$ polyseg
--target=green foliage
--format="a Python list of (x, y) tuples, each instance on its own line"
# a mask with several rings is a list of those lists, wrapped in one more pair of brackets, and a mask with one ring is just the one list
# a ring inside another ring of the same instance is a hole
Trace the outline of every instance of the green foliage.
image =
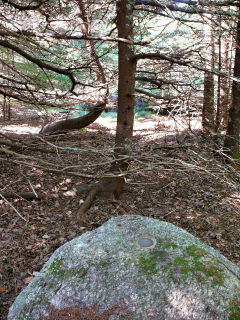
[(235, 160), (239, 160), (240, 158), (240, 153), (233, 153), (233, 157)]
[(24, 230), (28, 230), (29, 228), (29, 222), (28, 221), (23, 225), (22, 229)]

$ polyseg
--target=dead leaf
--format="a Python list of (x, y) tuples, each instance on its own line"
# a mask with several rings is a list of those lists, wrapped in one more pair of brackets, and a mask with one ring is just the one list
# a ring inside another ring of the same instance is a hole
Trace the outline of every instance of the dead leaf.
[(31, 277), (28, 277), (24, 279), (23, 280), (24, 284), (29, 284), (33, 278), (33, 276), (29, 276)]

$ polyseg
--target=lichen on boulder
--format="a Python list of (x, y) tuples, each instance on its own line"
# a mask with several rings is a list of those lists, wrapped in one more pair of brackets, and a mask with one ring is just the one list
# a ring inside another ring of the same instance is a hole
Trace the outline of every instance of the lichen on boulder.
[(135, 215), (128, 215), (111, 219), (100, 227), (77, 238), (58, 248), (49, 260), (28, 286), (18, 296), (9, 311), (8, 320), (68, 320), (79, 319), (95, 320), (99, 319), (120, 320), (126, 319), (131, 320), (193, 320), (235, 320), (240, 319), (240, 272), (239, 268), (214, 249), (206, 245), (186, 231), (171, 224), (158, 220)]

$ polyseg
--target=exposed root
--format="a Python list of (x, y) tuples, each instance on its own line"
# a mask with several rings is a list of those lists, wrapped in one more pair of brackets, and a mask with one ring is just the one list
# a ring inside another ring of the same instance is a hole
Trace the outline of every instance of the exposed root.
[(119, 199), (121, 196), (123, 192), (123, 188), (125, 183), (125, 181), (123, 177), (110, 177), (108, 178), (104, 178), (95, 186), (91, 189), (87, 196), (87, 197), (81, 206), (77, 213), (77, 220), (81, 220), (82, 216), (84, 215), (91, 206), (95, 198), (98, 196), (105, 199)]

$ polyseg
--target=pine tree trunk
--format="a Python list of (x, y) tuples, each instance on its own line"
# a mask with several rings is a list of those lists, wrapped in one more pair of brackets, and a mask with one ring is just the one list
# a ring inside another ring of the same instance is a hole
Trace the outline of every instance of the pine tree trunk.
[(218, 62), (218, 73), (219, 71), (217, 86), (217, 100), (216, 111), (215, 128), (215, 132), (218, 132), (220, 128), (222, 118), (221, 91), (222, 82), (222, 78), (220, 74), (222, 70), (222, 36), (221, 32), (222, 24), (222, 20), (220, 16), (218, 19)]
[[(115, 141), (115, 156), (117, 160), (124, 155), (131, 155), (134, 117), (134, 100), (135, 80), (136, 62), (133, 58), (134, 53), (132, 45), (121, 42), (118, 43), (119, 54), (118, 73), (119, 71), (118, 84), (118, 92), (117, 127)], [(125, 182), (122, 172), (127, 170), (130, 161), (116, 161), (116, 162), (109, 171), (116, 176), (103, 178), (96, 186), (92, 188), (77, 214), (77, 219), (80, 221), (85, 212), (89, 209), (95, 197), (104, 195), (104, 198), (114, 199), (118, 199), (122, 194)], [(118, 37), (132, 40), (133, 36), (133, 16), (134, 0), (117, 0), (117, 21)]]
[[(120, 155), (128, 155), (131, 151), (134, 117), (134, 100), (135, 83), (136, 61), (132, 59), (134, 54), (133, 47), (130, 45), (119, 41), (118, 47), (119, 51), (119, 61), (118, 68), (119, 72), (118, 85), (118, 102), (117, 123), (117, 127), (115, 141), (115, 154), (117, 158)], [(132, 0), (119, 0), (117, 3), (117, 19), (118, 37), (132, 40), (133, 36), (133, 27), (132, 20), (134, 1)]]
[[(229, 111), (229, 117), (227, 129), (224, 146), (227, 153), (235, 158), (239, 158), (239, 144), (240, 122), (240, 83), (234, 80), (233, 79), (232, 90), (232, 98), (231, 105)], [(236, 47), (235, 53), (234, 70), (234, 77), (240, 78), (240, 17), (237, 24)]]
[[(204, 75), (204, 94), (203, 99), (202, 120), (202, 124), (203, 130), (207, 132), (215, 130), (214, 129), (215, 114), (214, 93), (214, 75), (211, 73), (205, 72)], [(209, 55), (211, 60), (210, 62), (210, 66), (213, 70), (215, 62), (214, 55), (215, 55), (214, 34), (214, 28), (212, 25), (211, 28), (207, 28), (207, 32), (211, 33), (210, 34), (209, 39), (210, 43), (209, 48)]]
[[(223, 77), (221, 83), (221, 94), (220, 101), (222, 113), (222, 129), (226, 129), (227, 124), (228, 120), (228, 112), (230, 101), (230, 86), (229, 79), (225, 77)], [(229, 41), (226, 37), (223, 40), (223, 54), (222, 67), (222, 71), (230, 74), (230, 69), (229, 54)]]

